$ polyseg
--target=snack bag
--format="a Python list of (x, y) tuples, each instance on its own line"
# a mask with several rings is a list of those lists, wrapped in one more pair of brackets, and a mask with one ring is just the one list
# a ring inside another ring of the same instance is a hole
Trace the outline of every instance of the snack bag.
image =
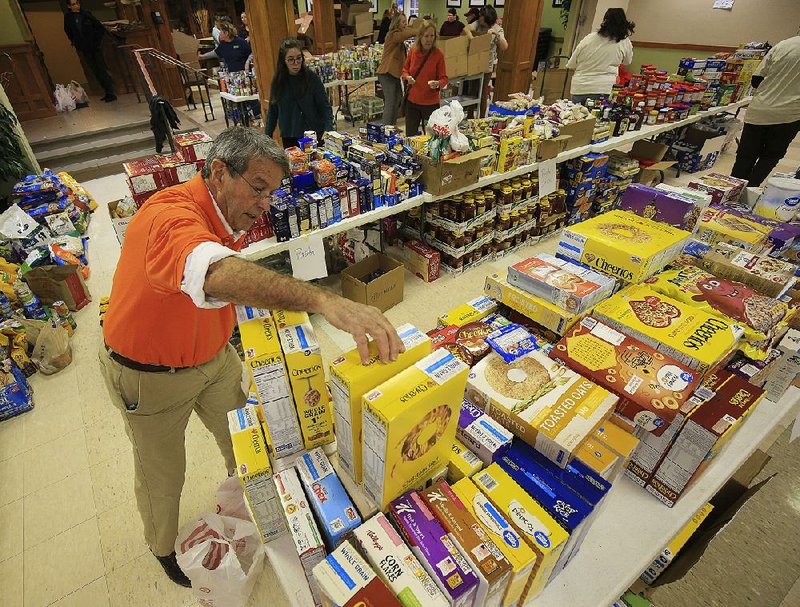
[(53, 258), (57, 265), (75, 265), (80, 266), (81, 273), (84, 279), (88, 279), (90, 272), (89, 266), (83, 264), (73, 253), (54, 243), (50, 248)]

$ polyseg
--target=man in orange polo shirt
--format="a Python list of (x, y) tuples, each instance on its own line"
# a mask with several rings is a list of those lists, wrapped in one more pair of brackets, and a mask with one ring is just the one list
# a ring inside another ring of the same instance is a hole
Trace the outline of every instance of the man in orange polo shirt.
[(351, 333), (365, 361), (369, 335), (376, 341), (383, 361), (394, 360), (403, 345), (391, 324), (376, 308), (358, 304), (317, 287), (274, 272), (236, 256), (241, 247), (243, 234), (268, 207), (271, 195), (289, 170), (284, 151), (270, 138), (253, 129), (235, 127), (222, 133), (213, 144), (202, 172), (188, 182), (157, 193), (144, 204), (128, 226), (104, 322), (104, 341), (100, 351), (101, 368), (113, 403), (122, 412), (133, 448), (135, 468), (135, 491), (147, 543), (171, 580), (188, 587), (189, 581), (177, 564), (174, 549), (178, 528), (179, 503), (185, 472), (184, 432), (191, 414), (194, 410), (215, 437), (230, 473), (236, 469), (227, 423), (227, 411), (243, 406), (246, 398), (241, 388), (242, 364), (229, 342), (236, 320), (233, 304), (321, 313), (333, 326)]

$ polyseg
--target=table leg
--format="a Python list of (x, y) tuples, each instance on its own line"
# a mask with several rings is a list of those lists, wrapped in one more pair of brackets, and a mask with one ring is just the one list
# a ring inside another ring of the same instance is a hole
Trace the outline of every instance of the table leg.
[(230, 126), (229, 121), (229, 108), (227, 100), (221, 97), (221, 102), (224, 115), (227, 129)]

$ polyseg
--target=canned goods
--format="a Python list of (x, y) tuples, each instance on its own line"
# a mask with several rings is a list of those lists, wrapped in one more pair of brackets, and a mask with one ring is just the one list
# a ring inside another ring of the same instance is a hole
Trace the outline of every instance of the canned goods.
[(59, 300), (54, 302), (51, 307), (54, 313), (60, 318), (67, 322), (73, 330), (77, 328), (77, 325), (71, 312), (67, 306), (64, 301)]

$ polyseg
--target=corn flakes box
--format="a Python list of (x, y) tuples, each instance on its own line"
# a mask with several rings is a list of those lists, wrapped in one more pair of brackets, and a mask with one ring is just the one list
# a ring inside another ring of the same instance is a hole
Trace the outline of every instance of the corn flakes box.
[(559, 257), (582, 263), (595, 270), (627, 282), (636, 282), (648, 277), (665, 266), (682, 251), (684, 244), (691, 235), (687, 231), (642, 217), (626, 211), (613, 210), (564, 229), (557, 247)]
[(383, 509), (389, 502), (409, 489), (421, 485), (448, 462), (451, 445), (454, 439), (469, 368), (449, 352), (440, 348), (363, 396), (363, 485), (366, 493)]
[(646, 285), (630, 285), (610, 298), (598, 304), (592, 313), (595, 318), (616, 329), (639, 340), (703, 375), (710, 369), (726, 361), (734, 353), (743, 334), (743, 330), (739, 325), (663, 295)]
[(498, 274), (491, 274), (486, 277), (484, 288), (484, 293), (502, 303), (543, 327), (561, 335), (577, 320), (578, 315), (524, 290), (510, 284)]
[(483, 462), (460, 441), (456, 438), (452, 443), (450, 456), (447, 465), (447, 480), (452, 484), (464, 478), (470, 478), (483, 467)]
[(497, 303), (489, 297), (480, 297), (459, 306), (438, 318), (438, 326), (443, 327), (453, 326), (460, 327), (468, 323), (480, 321), (497, 310)]

